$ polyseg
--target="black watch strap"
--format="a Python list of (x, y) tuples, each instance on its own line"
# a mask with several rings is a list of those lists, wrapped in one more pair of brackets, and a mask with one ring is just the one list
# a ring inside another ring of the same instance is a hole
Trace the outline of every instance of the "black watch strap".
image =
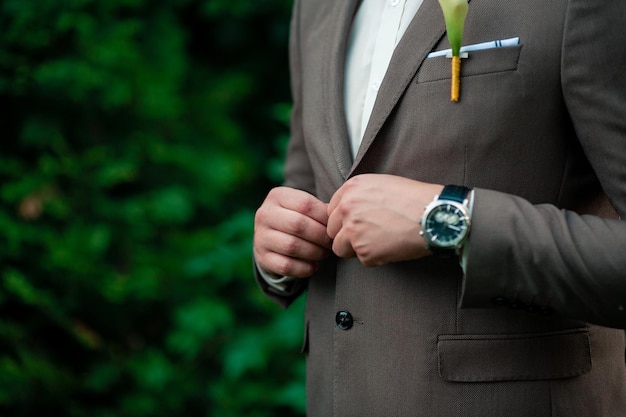
[(451, 185), (446, 185), (439, 196), (439, 200), (450, 200), (458, 202), (462, 204), (471, 190), (467, 187), (463, 186)]

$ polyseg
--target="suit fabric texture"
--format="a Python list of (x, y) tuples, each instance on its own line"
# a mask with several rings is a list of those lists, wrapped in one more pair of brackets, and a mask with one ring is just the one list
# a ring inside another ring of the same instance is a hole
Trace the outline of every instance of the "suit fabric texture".
[[(290, 47), (293, 98), (292, 135), (286, 162), (286, 185), (308, 191), (326, 203), (348, 178), (363, 173), (392, 174), (431, 183), (465, 185), (476, 189), (472, 231), (467, 245), (468, 261), (464, 275), (457, 258), (433, 257), (366, 269), (357, 259), (328, 259), (313, 277), (296, 282), (286, 294), (259, 283), (270, 297), (285, 307), (306, 290), (307, 411), (309, 416), (626, 416), (626, 374), (624, 328), (626, 321), (625, 274), (626, 227), (617, 217), (626, 215), (626, 82), (622, 72), (626, 65), (625, 2), (602, 2), (594, 0), (471, 0), (463, 38), (464, 45), (519, 36), (518, 46), (471, 52), (463, 61), (460, 103), (450, 102), (450, 60), (444, 57), (426, 58), (428, 53), (449, 48), (438, 0), (425, 0), (394, 52), (356, 158), (351, 158), (343, 108), (344, 61), (350, 26), (360, 2), (356, 0), (295, 0)], [(349, 311), (355, 323), (348, 331), (337, 328), (335, 313)]]

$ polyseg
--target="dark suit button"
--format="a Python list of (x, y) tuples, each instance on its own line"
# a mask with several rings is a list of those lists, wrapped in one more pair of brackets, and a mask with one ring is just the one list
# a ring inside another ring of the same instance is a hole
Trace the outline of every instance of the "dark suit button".
[(339, 329), (344, 330), (348, 330), (352, 327), (354, 322), (353, 319), (352, 315), (347, 311), (339, 311), (336, 315), (336, 322)]

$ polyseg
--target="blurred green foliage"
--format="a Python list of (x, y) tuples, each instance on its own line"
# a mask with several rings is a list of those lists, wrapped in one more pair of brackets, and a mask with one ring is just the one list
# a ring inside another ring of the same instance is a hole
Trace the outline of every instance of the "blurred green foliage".
[(262, 296), (252, 278), (251, 241), (254, 210), (272, 185), (279, 183), (289, 110), (287, 45), (291, 0), (3, 0), (0, 4), (0, 284), (0, 416), (52, 415), (101, 417), (126, 416), (298, 416), (304, 414), (304, 364), (300, 354), (302, 301), (285, 313)]

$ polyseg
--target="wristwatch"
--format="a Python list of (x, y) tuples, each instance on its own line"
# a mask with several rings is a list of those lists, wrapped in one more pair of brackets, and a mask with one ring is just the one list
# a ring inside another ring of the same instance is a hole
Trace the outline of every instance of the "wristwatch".
[(446, 185), (440, 195), (436, 195), (433, 201), (427, 205), (421, 218), (420, 223), (422, 230), (420, 233), (424, 238), (426, 242), (426, 248), (434, 252), (449, 253), (458, 253), (467, 238), (469, 234), (471, 221), (470, 217), (468, 196), (471, 190), (465, 186)]

